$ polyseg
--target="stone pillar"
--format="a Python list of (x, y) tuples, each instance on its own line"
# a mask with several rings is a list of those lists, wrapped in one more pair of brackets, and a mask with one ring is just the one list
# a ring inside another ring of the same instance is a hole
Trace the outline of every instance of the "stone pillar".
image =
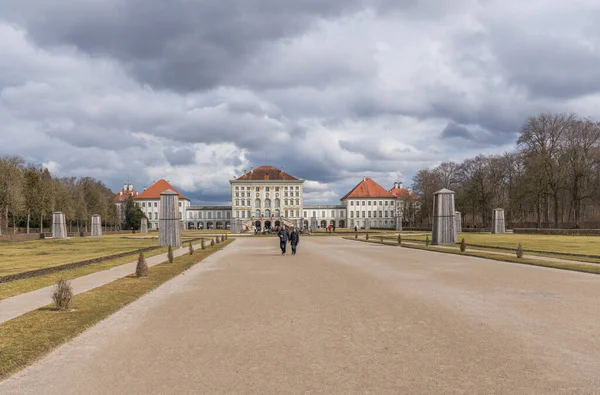
[(462, 219), (461, 212), (456, 211), (455, 214), (455, 235), (457, 235), (460, 233), (462, 233)]
[(161, 193), (160, 202), (159, 225), (159, 246), (164, 246), (181, 247), (181, 230), (182, 224), (179, 218), (178, 203), (179, 202), (177, 193), (171, 190), (168, 190)]
[(304, 221), (305, 221), (303, 217), (300, 220), (300, 224), (299, 228), (300, 230), (304, 230)]
[(364, 226), (365, 230), (370, 230), (370, 224), (371, 220), (367, 218), (364, 221)]
[(52, 231), (52, 238), (67, 238), (67, 233), (66, 226), (65, 217), (64, 213), (60, 212), (53, 212)]
[(492, 225), (491, 233), (494, 234), (501, 234), (505, 233), (505, 223), (504, 210), (500, 208), (493, 210)]
[(99, 215), (93, 215), (91, 221), (91, 236), (94, 237), (102, 237), (102, 231), (101, 216)]
[(144, 234), (148, 234), (148, 222), (147, 218), (142, 218), (140, 228), (140, 233)]
[(403, 219), (402, 215), (397, 215), (395, 219), (395, 230), (398, 231), (402, 231), (402, 221)]
[(434, 193), (433, 222), (432, 245), (452, 244), (456, 242), (455, 223), (455, 193), (447, 189), (443, 189)]
[(317, 221), (316, 217), (312, 217), (311, 220), (311, 228), (310, 228), (312, 233), (316, 232), (317, 230)]

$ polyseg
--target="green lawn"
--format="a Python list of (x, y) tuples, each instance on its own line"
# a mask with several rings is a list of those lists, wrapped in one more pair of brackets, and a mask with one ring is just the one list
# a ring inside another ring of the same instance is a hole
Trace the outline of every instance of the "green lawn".
[(53, 310), (51, 305), (31, 312), (6, 322), (0, 325), (0, 380), (38, 359), (59, 345), (71, 339), (98, 322), (157, 287), (166, 281), (176, 276), (233, 241), (235, 239), (230, 239), (212, 247), (208, 246), (205, 250), (196, 249), (193, 255), (184, 255), (175, 259), (173, 264), (165, 263), (149, 268), (149, 278), (137, 278), (132, 275), (74, 297), (74, 312), (58, 312)]
[[(550, 235), (502, 234), (470, 233), (462, 233), (457, 236), (458, 243), (464, 237), (467, 244), (516, 249), (519, 242), (521, 242), (523, 249), (528, 250), (543, 251), (570, 254), (580, 254), (600, 256), (600, 237), (596, 236), (574, 236)], [(425, 240), (425, 236), (408, 236), (405, 240), (412, 239)], [(429, 237), (431, 241), (431, 235)]]
[(18, 242), (6, 242), (0, 243), (0, 276), (2, 276), (49, 267), (126, 252), (148, 247), (157, 246), (158, 243), (156, 239), (108, 237), (104, 238), (85, 238), (60, 239), (54, 240), (42, 240)]

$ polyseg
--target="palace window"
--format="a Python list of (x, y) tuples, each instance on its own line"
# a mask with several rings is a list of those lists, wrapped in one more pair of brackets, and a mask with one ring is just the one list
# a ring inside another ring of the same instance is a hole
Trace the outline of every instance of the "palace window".
[(239, 200), (236, 200), (236, 206), (239, 206)]
[(158, 220), (158, 213), (156, 212), (154, 213), (155, 219), (156, 220)]
[(221, 219), (222, 215), (221, 216), (222, 212), (220, 211), (219, 211), (217, 213), (217, 219)]
[(385, 211), (385, 217), (388, 217), (388, 211)]
[(258, 208), (255, 213), (256, 214), (256, 218), (260, 218), (261, 214), (260, 215), (260, 211)]
[(241, 213), (241, 217), (243, 218), (247, 217), (245, 216), (246, 212), (247, 211), (242, 211)]
[(312, 214), (313, 217), (316, 217), (316, 211), (313, 211)]
[(266, 199), (265, 202), (265, 207), (267, 208), (271, 208), (271, 201), (270, 199)]
[(299, 197), (299, 192), (296, 192), (296, 197)]
[(268, 192), (270, 191), (270, 187), (265, 187), (265, 191)]
[(365, 201), (362, 201), (362, 206), (365, 206)]
[(351, 218), (354, 218), (354, 213), (352, 210), (351, 214)]
[(296, 205), (297, 205), (301, 204), (299, 203), (299, 199), (296, 199)]
[(388, 204), (388, 201), (385, 201), (385, 206), (389, 205)]
[(381, 211), (379, 211), (379, 217), (382, 217), (383, 215), (382, 216), (383, 212)]
[(142, 207), (145, 208), (146, 207), (145, 202), (142, 202)]
[(369, 202), (368, 200), (368, 204), (370, 207), (372, 202), (370, 200)]
[(277, 186), (275, 188), (276, 193), (278, 190), (279, 192), (279, 188), (281, 187)]
[(255, 208), (259, 208), (261, 207), (261, 203), (260, 199), (256, 199), (255, 202)]
[(372, 212), (370, 211), (368, 211), (368, 217), (371, 218), (372, 214)]
[(383, 201), (379, 201), (379, 202), (380, 207), (383, 203)]
[(335, 217), (335, 211), (332, 210), (331, 212), (331, 216), (334, 217)]
[(354, 201), (350, 201), (350, 205), (353, 206), (354, 205)]
[(322, 216), (324, 219), (325, 215), (325, 211), (322, 211)]
[(362, 218), (365, 218), (365, 211), (362, 211)]
[(303, 213), (304, 218), (308, 217), (307, 216), (307, 212), (305, 210)]

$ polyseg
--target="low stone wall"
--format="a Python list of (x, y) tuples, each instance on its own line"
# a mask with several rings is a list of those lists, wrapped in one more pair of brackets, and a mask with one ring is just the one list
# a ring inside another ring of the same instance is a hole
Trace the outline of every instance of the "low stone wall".
[(600, 236), (600, 229), (551, 229), (529, 228), (515, 228), (512, 233), (519, 234), (527, 234), (550, 235), (560, 235), (583, 236)]

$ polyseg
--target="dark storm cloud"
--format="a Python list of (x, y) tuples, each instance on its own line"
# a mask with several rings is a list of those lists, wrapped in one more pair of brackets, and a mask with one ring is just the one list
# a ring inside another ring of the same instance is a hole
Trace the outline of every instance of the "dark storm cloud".
[(77, 2), (62, 0), (47, 2), (39, 0), (9, 0), (0, 5), (0, 15), (27, 28), (30, 37), (37, 43), (43, 46), (70, 44), (87, 53), (106, 55), (119, 59), (141, 80), (157, 87), (188, 91), (207, 88), (228, 83), (228, 79), (259, 51), (263, 44), (298, 35), (310, 28), (320, 18), (331, 18), (363, 9), (367, 5), (387, 9), (393, 6), (389, 1), (344, 0), (319, 1), (315, 0), (282, 1), (278, 0), (225, 0), (219, 1), (197, 0), (132, 0), (126, 1), (108, 0), (101, 2)]
[(195, 162), (195, 152), (192, 150), (184, 148), (176, 149), (171, 148), (163, 150), (163, 154), (169, 163), (174, 166), (187, 165), (191, 164)]

